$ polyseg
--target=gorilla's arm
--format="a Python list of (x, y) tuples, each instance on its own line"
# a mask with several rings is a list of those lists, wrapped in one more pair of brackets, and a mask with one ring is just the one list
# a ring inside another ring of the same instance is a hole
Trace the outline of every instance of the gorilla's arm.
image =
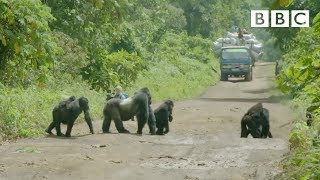
[(261, 117), (262, 123), (261, 121), (262, 129), (262, 138), (267, 138), (268, 136), (271, 137), (269, 136), (273, 137), (272, 136), (270, 132), (269, 116), (269, 111), (267, 109), (263, 108), (262, 119)]
[(247, 138), (250, 133), (250, 132), (247, 128), (247, 121), (246, 123), (247, 120), (245, 119), (249, 117), (245, 117), (248, 115), (246, 115), (242, 118), (241, 123), (241, 138)]
[(167, 120), (164, 124), (164, 129), (165, 127), (164, 134), (165, 134), (169, 133), (169, 129), (170, 131), (169, 126), (169, 122)]
[(85, 110), (84, 113), (84, 117), (86, 122), (89, 127), (90, 133), (93, 134), (94, 134), (93, 125), (92, 124), (92, 120), (90, 116), (89, 110)]
[(168, 110), (169, 113), (168, 118), (169, 122), (172, 122), (173, 118), (172, 113), (172, 108), (169, 107)]
[(150, 105), (149, 107), (149, 116), (148, 120), (149, 132), (151, 135), (155, 135), (156, 131), (156, 119), (154, 113), (154, 112), (151, 107)]
[(252, 117), (251, 116), (251, 120), (247, 122), (247, 125), (253, 138), (261, 138), (261, 134), (259, 129), (259, 125), (256, 123), (254, 118)]
[(169, 122), (172, 122), (173, 118), (172, 113), (174, 105), (173, 101), (169, 100), (167, 100), (168, 101), (165, 101), (166, 106), (167, 104), (167, 108), (169, 113), (169, 117), (168, 118)]

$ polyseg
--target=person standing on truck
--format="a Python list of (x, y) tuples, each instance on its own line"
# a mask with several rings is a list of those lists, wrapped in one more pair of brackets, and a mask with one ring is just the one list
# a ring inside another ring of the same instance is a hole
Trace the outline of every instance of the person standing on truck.
[(244, 45), (244, 40), (243, 31), (239, 26), (238, 31), (238, 37), (240, 42), (239, 45)]

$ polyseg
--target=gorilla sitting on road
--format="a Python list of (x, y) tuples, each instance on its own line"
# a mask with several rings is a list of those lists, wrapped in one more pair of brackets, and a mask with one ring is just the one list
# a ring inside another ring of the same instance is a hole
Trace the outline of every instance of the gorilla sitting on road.
[(53, 116), (53, 120), (49, 126), (46, 130), (47, 133), (52, 134), (51, 129), (56, 128), (57, 137), (58, 136), (63, 136), (63, 133), (61, 133), (61, 126), (60, 128), (61, 123), (66, 124), (67, 124), (67, 130), (65, 135), (66, 137), (70, 137), (71, 135), (71, 131), (74, 123), (77, 118), (82, 112), (83, 111), (84, 112), (85, 120), (87, 123), (89, 127), (91, 133), (94, 134), (91, 117), (90, 116), (89, 112), (88, 99), (84, 97), (80, 97), (79, 99), (75, 99), (75, 97), (71, 96), (68, 100), (62, 101), (56, 106), (54, 108), (52, 112)]
[(244, 116), (241, 121), (241, 137), (243, 138), (247, 138), (249, 134), (251, 134), (253, 138), (268, 138), (266, 137), (272, 138), (272, 135), (270, 131), (269, 118), (269, 111), (265, 108), (263, 108), (262, 103), (258, 103), (249, 109), (247, 113)]
[(124, 127), (122, 121), (130, 120), (133, 116), (137, 116), (138, 126), (137, 134), (142, 134), (142, 131), (146, 122), (148, 122), (149, 128), (151, 134), (155, 134), (155, 120), (151, 106), (151, 95), (148, 88), (143, 88), (135, 92), (133, 96), (126, 99), (113, 98), (107, 101), (103, 111), (104, 119), (102, 127), (103, 133), (109, 133), (110, 124), (113, 119), (116, 127), (116, 128), (119, 133), (131, 133), (126, 129)]
[[(172, 115), (173, 106), (174, 106), (173, 102), (171, 100), (167, 100), (157, 108), (154, 112), (154, 113), (156, 120), (156, 124), (157, 130), (156, 134), (159, 135), (163, 135), (168, 133), (169, 131), (169, 122), (171, 122), (173, 118)], [(165, 128), (165, 132), (164, 130)]]

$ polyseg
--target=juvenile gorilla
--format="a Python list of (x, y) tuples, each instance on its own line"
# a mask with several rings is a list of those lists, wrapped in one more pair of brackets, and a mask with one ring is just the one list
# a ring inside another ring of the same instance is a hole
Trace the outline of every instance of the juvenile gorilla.
[(53, 116), (53, 120), (49, 126), (46, 130), (47, 133), (52, 134), (52, 129), (56, 127), (57, 136), (63, 136), (63, 133), (61, 133), (61, 123), (66, 124), (67, 124), (67, 130), (65, 135), (66, 137), (70, 137), (71, 135), (71, 131), (74, 123), (77, 118), (82, 112), (83, 111), (84, 112), (85, 120), (87, 123), (89, 127), (91, 133), (94, 134), (91, 117), (90, 116), (89, 112), (88, 99), (84, 97), (80, 97), (79, 99), (74, 99), (76, 98), (72, 95), (69, 99), (61, 102), (56, 106), (54, 108), (52, 112)]
[(116, 128), (119, 133), (131, 133), (126, 129), (124, 127), (122, 121), (130, 120), (133, 116), (137, 117), (138, 124), (138, 128), (137, 133), (142, 135), (142, 130), (146, 122), (148, 122), (149, 129), (151, 134), (155, 134), (155, 119), (152, 113), (153, 112), (150, 105), (151, 103), (151, 95), (148, 88), (143, 88), (135, 92), (133, 96), (126, 99), (122, 99), (114, 98), (108, 100), (103, 110), (104, 118), (102, 129), (104, 133), (109, 133), (110, 123), (111, 125), (111, 120), (115, 120), (114, 121)]
[[(156, 120), (156, 124), (157, 130), (156, 134), (159, 135), (163, 135), (168, 133), (169, 131), (169, 121), (171, 122), (173, 118), (172, 115), (173, 105), (174, 107), (173, 101), (169, 100), (167, 100), (157, 108), (154, 112), (154, 113)], [(164, 130), (165, 128), (165, 132)]]
[(69, 103), (77, 99), (76, 98), (75, 96), (70, 96), (68, 99), (63, 101), (59, 102), (59, 106), (58, 104), (59, 108), (63, 108), (67, 106)]
[(243, 138), (247, 138), (249, 134), (251, 134), (253, 138), (268, 138), (266, 137), (272, 138), (272, 135), (270, 131), (269, 118), (269, 111), (265, 108), (263, 108), (262, 103), (258, 103), (249, 109), (247, 113), (244, 116), (241, 121), (241, 137)]

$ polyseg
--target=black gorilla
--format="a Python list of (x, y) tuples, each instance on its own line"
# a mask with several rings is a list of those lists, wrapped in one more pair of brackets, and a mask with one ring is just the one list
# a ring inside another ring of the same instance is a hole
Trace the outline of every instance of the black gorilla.
[(311, 126), (313, 121), (314, 115), (313, 117), (313, 113), (317, 108), (318, 110), (319, 106), (311, 106), (307, 108), (306, 113), (307, 122), (307, 126)]
[(61, 132), (61, 126), (60, 128), (61, 123), (66, 124), (67, 124), (67, 130), (65, 135), (66, 137), (70, 137), (72, 128), (75, 121), (82, 111), (84, 112), (85, 120), (87, 123), (89, 127), (91, 133), (94, 134), (91, 117), (90, 116), (89, 112), (88, 99), (84, 97), (80, 97), (79, 99), (74, 99), (76, 98), (72, 95), (69, 99), (61, 102), (56, 106), (54, 108), (52, 112), (53, 116), (53, 120), (49, 126), (46, 130), (47, 133), (52, 134), (52, 129), (56, 127), (57, 136), (61, 136), (63, 135)]
[[(160, 135), (167, 134), (169, 131), (169, 121), (171, 122), (173, 118), (172, 115), (173, 105), (174, 107), (173, 101), (169, 100), (167, 100), (157, 108), (154, 112), (154, 113), (156, 120), (156, 124), (157, 130), (156, 134)], [(165, 128), (165, 132), (164, 130)]]
[(133, 96), (122, 100), (117, 98), (113, 98), (107, 101), (103, 111), (104, 117), (103, 126), (102, 124), (102, 129), (104, 133), (108, 133), (110, 128), (111, 120), (114, 120), (116, 128), (119, 133), (131, 133), (126, 129), (124, 127), (122, 121), (126, 121), (130, 119), (134, 116), (138, 117), (137, 118), (138, 124), (138, 128), (137, 133), (142, 135), (142, 130), (146, 122), (148, 122), (149, 128), (151, 134), (155, 134), (155, 119), (150, 105), (151, 103), (151, 95), (148, 88), (143, 88), (135, 92)]
[(114, 98), (114, 94), (110, 91), (112, 90), (108, 90), (107, 93), (106, 101), (107, 99), (107, 101), (113, 98)]
[(251, 134), (253, 138), (268, 138), (266, 137), (272, 138), (272, 135), (270, 131), (269, 118), (269, 111), (265, 108), (263, 108), (262, 103), (258, 103), (249, 109), (247, 113), (244, 116), (241, 121), (241, 137), (247, 138), (249, 134)]
[(60, 102), (59, 103), (58, 107), (60, 108), (64, 108), (65, 107), (71, 102), (77, 99), (76, 98), (75, 96), (70, 96), (68, 99)]
[(275, 69), (275, 75), (277, 76), (279, 73), (279, 68), (280, 70), (279, 64), (278, 60), (277, 62), (276, 60)]

